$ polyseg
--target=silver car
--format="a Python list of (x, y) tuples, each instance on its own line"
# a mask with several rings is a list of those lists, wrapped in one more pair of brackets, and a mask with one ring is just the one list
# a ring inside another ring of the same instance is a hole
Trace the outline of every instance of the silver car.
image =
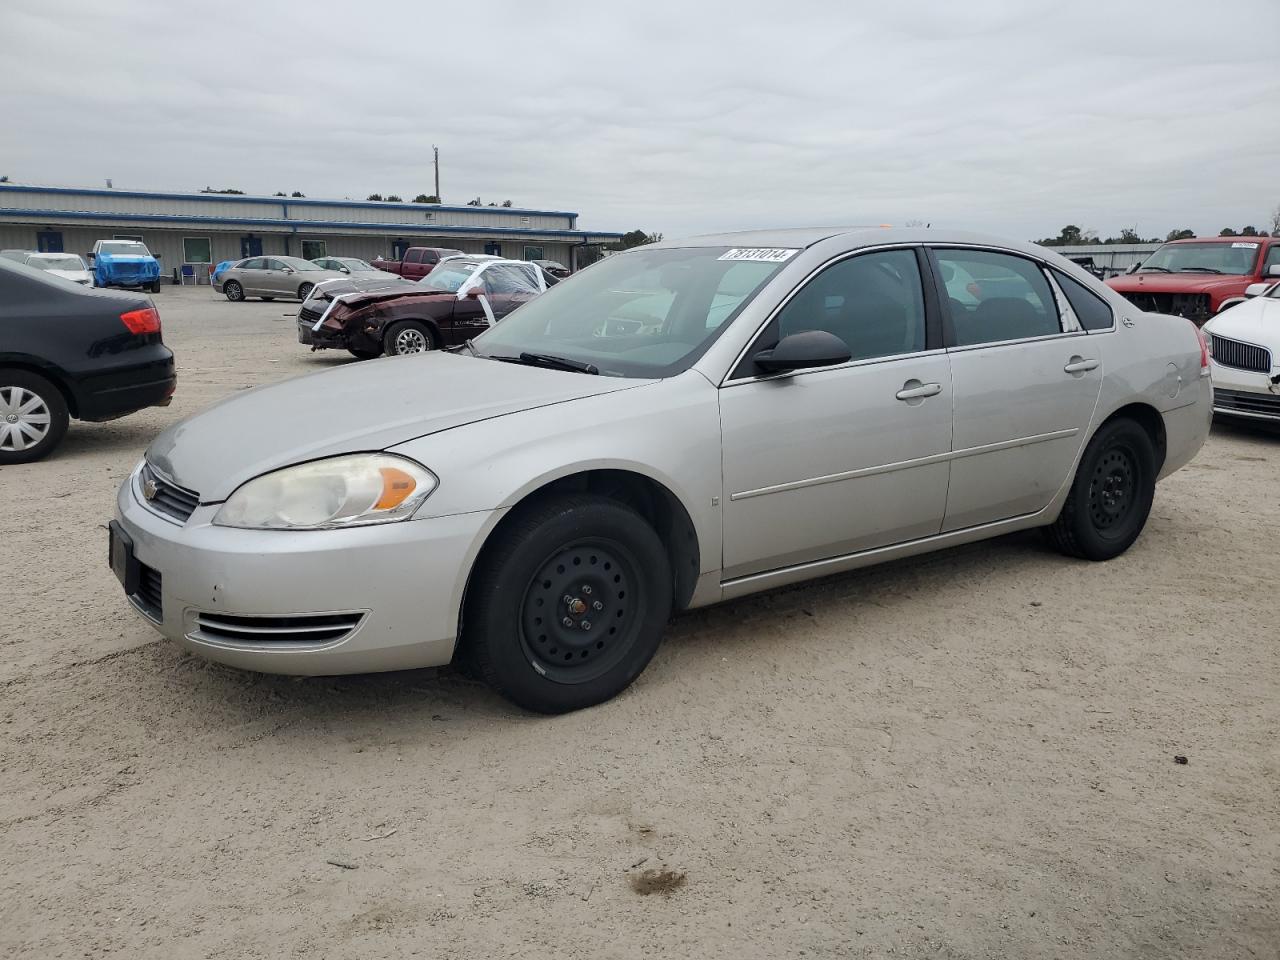
[(132, 605), (165, 636), (198, 655), (250, 670), (312, 675), (422, 667), (464, 658), (503, 695), (536, 712), (570, 711), (613, 697), (645, 669), (673, 613), (820, 576), (1038, 526), (1068, 556), (1109, 561), (1136, 541), (1151, 509), (1157, 481), (1190, 461), (1205, 440), (1211, 420), (1209, 362), (1197, 330), (1185, 319), (1143, 313), (1071, 262), (1041, 247), (944, 231), (807, 229), (724, 235), (644, 246), (603, 260), (522, 307), (456, 351), (358, 364), (237, 395), (161, 434), (119, 491), (110, 555)]
[(386, 276), (385, 272), (379, 270), (364, 260), (348, 257), (323, 257), (314, 259), (310, 262), (323, 269), (336, 271), (345, 276), (352, 277), (375, 277)]
[(309, 260), (287, 256), (266, 256), (248, 258), (223, 271), (213, 282), (213, 287), (230, 301), (239, 302), (253, 296), (269, 301), (278, 298), (306, 300), (317, 283), (346, 276), (341, 271), (324, 269)]

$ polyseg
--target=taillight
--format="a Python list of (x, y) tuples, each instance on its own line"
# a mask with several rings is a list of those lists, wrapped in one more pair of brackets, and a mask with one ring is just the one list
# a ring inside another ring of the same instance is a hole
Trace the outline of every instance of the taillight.
[(1209, 339), (1200, 327), (1195, 327), (1196, 334), (1199, 342), (1200, 350), (1200, 362), (1201, 374), (1203, 375), (1209, 372), (1210, 366), (1211, 349)]
[(158, 311), (152, 307), (125, 312), (120, 315), (120, 319), (131, 333), (136, 335), (157, 334), (161, 333), (161, 325)]

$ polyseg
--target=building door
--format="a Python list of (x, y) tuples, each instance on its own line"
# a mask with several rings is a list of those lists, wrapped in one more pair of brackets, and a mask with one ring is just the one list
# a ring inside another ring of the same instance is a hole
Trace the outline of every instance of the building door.
[(63, 238), (62, 233), (58, 231), (37, 231), (37, 250), (42, 253), (64, 253)]
[(262, 256), (262, 238), (249, 235), (241, 238), (241, 258), (258, 257)]
[(502, 251), (501, 244), (493, 241), (490, 241), (485, 243), (484, 252), (486, 255), (497, 256), (502, 256)]

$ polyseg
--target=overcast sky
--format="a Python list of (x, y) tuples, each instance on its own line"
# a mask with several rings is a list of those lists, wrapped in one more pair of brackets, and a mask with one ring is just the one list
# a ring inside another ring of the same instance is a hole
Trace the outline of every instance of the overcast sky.
[(1151, 237), (1181, 226), (1215, 234), (1222, 226), (1264, 225), (1280, 201), (1280, 9), (1275, 0), (1151, 0), (1147, 2), (830, 2), (452, 3), (412, 0), (213, 3), (43, 0), (4, 4), (0, 88), (0, 172), (15, 182), (189, 190), (211, 185), (262, 194), (299, 189), (311, 198), (432, 193), (431, 145), (441, 147), (442, 195), (449, 204), (474, 199), (581, 212), (581, 227), (685, 234), (757, 226), (923, 221), (1035, 239), (1071, 223), (1109, 235), (1128, 225)]

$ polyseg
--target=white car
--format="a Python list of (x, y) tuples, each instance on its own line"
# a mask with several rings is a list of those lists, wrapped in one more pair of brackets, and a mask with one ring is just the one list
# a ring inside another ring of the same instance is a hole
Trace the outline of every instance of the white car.
[(1203, 328), (1210, 344), (1215, 414), (1258, 420), (1280, 421), (1280, 282), (1252, 284), (1246, 291), (1247, 300), (1220, 313), (1208, 321)]
[(75, 254), (57, 253), (29, 253), (23, 261), (26, 265), (40, 269), (67, 280), (87, 286), (94, 286), (94, 278), (81, 257)]

